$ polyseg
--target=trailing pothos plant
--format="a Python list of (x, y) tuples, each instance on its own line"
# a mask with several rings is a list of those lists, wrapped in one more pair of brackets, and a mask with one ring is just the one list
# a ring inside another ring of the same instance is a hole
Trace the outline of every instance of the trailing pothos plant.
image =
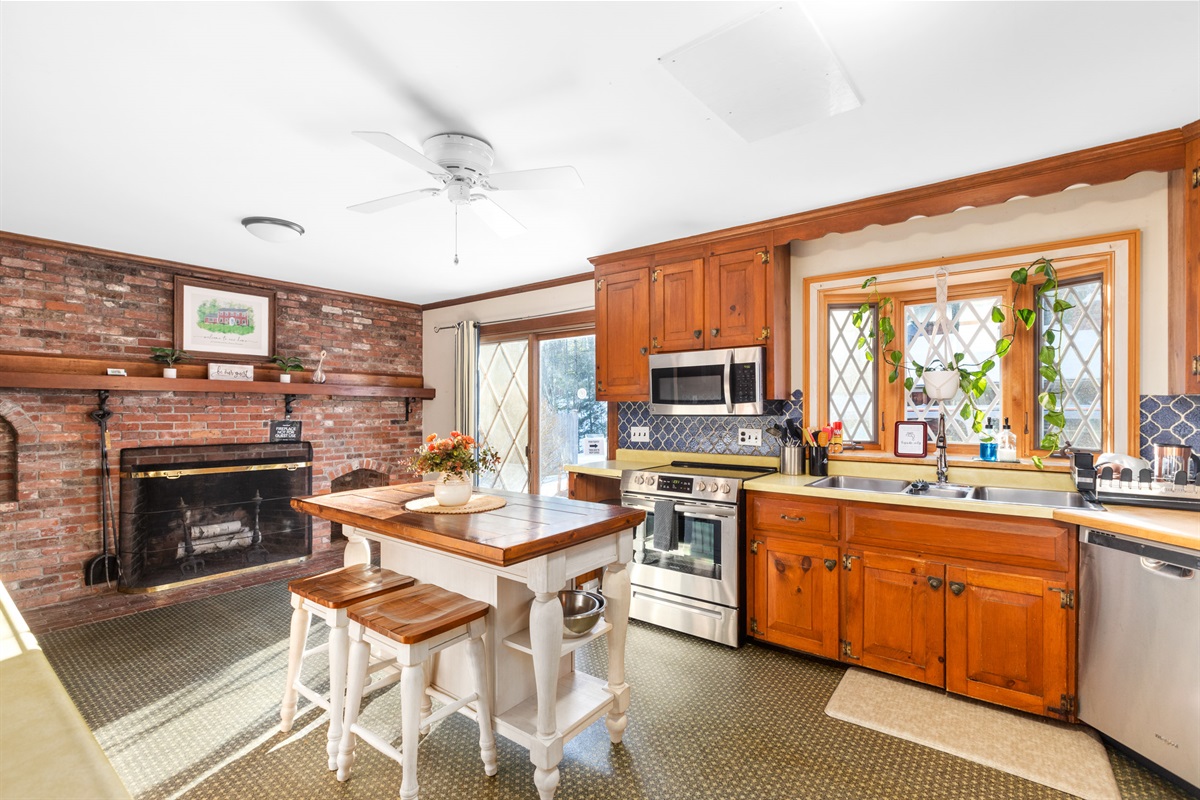
[[(1041, 275), (1045, 279), (1035, 288), (1033, 308), (1019, 307), (1014, 303), (997, 305), (991, 310), (991, 321), (1002, 325), (1010, 315), (1028, 330), (1035, 326), (1038, 306), (1050, 308), (1052, 316), (1038, 351), (1038, 371), (1049, 387), (1038, 394), (1037, 400), (1043, 410), (1047, 429), (1039, 444), (1039, 449), (1053, 452), (1059, 450), (1066, 421), (1061, 406), (1061, 391), (1053, 391), (1057, 381), (1061, 387), (1061, 342), (1063, 327), (1062, 313), (1074, 306), (1059, 295), (1058, 274), (1051, 260), (1044, 257), (1012, 272), (1010, 278), (1016, 285), (1027, 285), (1031, 276)], [(970, 423), (974, 432), (981, 432), (987, 412), (979, 404), (989, 385), (988, 374), (1012, 349), (1016, 328), (996, 340), (993, 351), (978, 364), (966, 363), (966, 354), (956, 351), (947, 364), (936, 357), (925, 365), (912, 359), (907, 364), (900, 348), (891, 346), (896, 339), (896, 332), (890, 317), (883, 312), (893, 304), (892, 298), (880, 295), (875, 276), (863, 281), (862, 288), (872, 290), (870, 297), (853, 314), (853, 323), (860, 329), (873, 303), (877, 309), (879, 354), (890, 369), (888, 380), (896, 383), (902, 371), (915, 373), (904, 377), (905, 390), (910, 392), (916, 380), (928, 372), (940, 369), (959, 372), (959, 388), (966, 399), (959, 416)], [(862, 349), (868, 362), (875, 360), (872, 351), (865, 346), (877, 333), (869, 328), (857, 340), (856, 347)], [(1043, 466), (1042, 459), (1035, 455), (1032, 460), (1040, 470)]]

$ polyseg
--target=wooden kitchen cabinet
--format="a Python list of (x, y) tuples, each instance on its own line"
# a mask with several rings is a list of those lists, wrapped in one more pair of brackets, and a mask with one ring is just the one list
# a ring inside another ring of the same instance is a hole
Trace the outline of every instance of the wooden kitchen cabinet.
[(651, 349), (654, 353), (703, 349), (706, 344), (704, 292), (705, 270), (704, 258), (697, 254), (692, 256), (679, 256), (656, 259), (651, 272)]
[(770, 251), (769, 247), (752, 247), (728, 252), (716, 252), (709, 257), (705, 277), (707, 340), (709, 349), (757, 346), (765, 344), (770, 335), (767, 307), (766, 275), (769, 263)]
[(943, 686), (945, 679), (945, 565), (919, 557), (897, 555), (869, 550), (848, 550), (843, 560), (845, 588), (845, 611), (844, 640), (841, 652), (843, 659), (859, 665), (936, 686)]
[(1185, 143), (1185, 167), (1169, 173), (1168, 190), (1169, 282), (1171, 286), (1168, 303), (1169, 330), (1168, 341), (1168, 392), (1172, 394), (1200, 394), (1200, 121), (1183, 128)]
[(1037, 714), (1067, 717), (1074, 716), (1067, 645), (1073, 616), (1069, 616), (1071, 601), (1066, 582), (996, 570), (949, 566), (946, 573), (946, 690)]
[(750, 634), (763, 641), (830, 658), (836, 658), (838, 650), (838, 547), (833, 544), (812, 541), (793, 536), (753, 534), (750, 540), (749, 564), (754, 574), (754, 600), (751, 607)]
[(596, 399), (604, 401), (627, 401), (648, 399), (649, 390), (650, 262), (649, 257), (611, 265), (596, 277), (596, 321), (597, 353), (596, 376), (597, 384)]

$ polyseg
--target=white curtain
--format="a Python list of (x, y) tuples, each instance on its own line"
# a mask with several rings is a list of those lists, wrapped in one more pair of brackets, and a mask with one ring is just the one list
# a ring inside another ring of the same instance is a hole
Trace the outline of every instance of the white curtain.
[(478, 352), (479, 322), (467, 320), (456, 323), (455, 330), (455, 372), (454, 395), (454, 421), (455, 429), (478, 439)]

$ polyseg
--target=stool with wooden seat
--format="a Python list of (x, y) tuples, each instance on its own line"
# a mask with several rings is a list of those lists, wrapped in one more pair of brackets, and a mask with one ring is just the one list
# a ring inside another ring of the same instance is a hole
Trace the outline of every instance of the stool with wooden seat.
[[(338, 746), (341, 739), (348, 656), (348, 625), (347, 608), (357, 603), (383, 598), (413, 585), (414, 578), (367, 564), (360, 564), (290, 581), (292, 613), (287, 674), (281, 709), (280, 731), (289, 732), (296, 714), (298, 694), (329, 712), (330, 718), (327, 747), (328, 769), (337, 769)], [(315, 692), (300, 680), (304, 659), (328, 651), (330, 693), (327, 697)], [(312, 614), (316, 614), (330, 628), (328, 643), (309, 650), (305, 649)], [(393, 684), (400, 678), (397, 670), (372, 683), (367, 692)], [(377, 661), (371, 671), (384, 670), (395, 662)]]
[[(487, 628), (488, 605), (430, 584), (419, 584), (389, 596), (348, 608), (350, 648), (343, 735), (338, 758), (338, 781), (348, 780), (353, 763), (356, 736), (402, 765), (401, 800), (417, 800), (418, 792), (416, 769), (419, 732), (423, 725), (432, 725), (473, 702), (480, 733), (480, 752), (487, 776), (497, 773), (497, 758), (491, 723), (491, 703), (482, 637)], [(402, 747), (400, 751), (357, 721), (368, 669), (368, 655), (372, 649), (393, 654), (401, 670), (401, 709)], [(426, 684), (426, 663), (435, 654), (458, 643), (466, 643), (475, 691), (422, 719), (421, 710)]]

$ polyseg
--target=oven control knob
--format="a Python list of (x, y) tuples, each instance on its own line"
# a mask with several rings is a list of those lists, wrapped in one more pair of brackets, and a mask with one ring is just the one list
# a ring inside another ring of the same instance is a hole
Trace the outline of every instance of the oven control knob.
[(701, 481), (697, 481), (695, 485), (695, 490), (698, 492), (702, 492), (706, 490), (706, 485)]
[(731, 490), (730, 484), (723, 483), (719, 486), (721, 494), (729, 494)]
[(635, 475), (634, 480), (635, 483), (641, 485), (646, 481), (642, 475), (638, 474), (639, 475)]

